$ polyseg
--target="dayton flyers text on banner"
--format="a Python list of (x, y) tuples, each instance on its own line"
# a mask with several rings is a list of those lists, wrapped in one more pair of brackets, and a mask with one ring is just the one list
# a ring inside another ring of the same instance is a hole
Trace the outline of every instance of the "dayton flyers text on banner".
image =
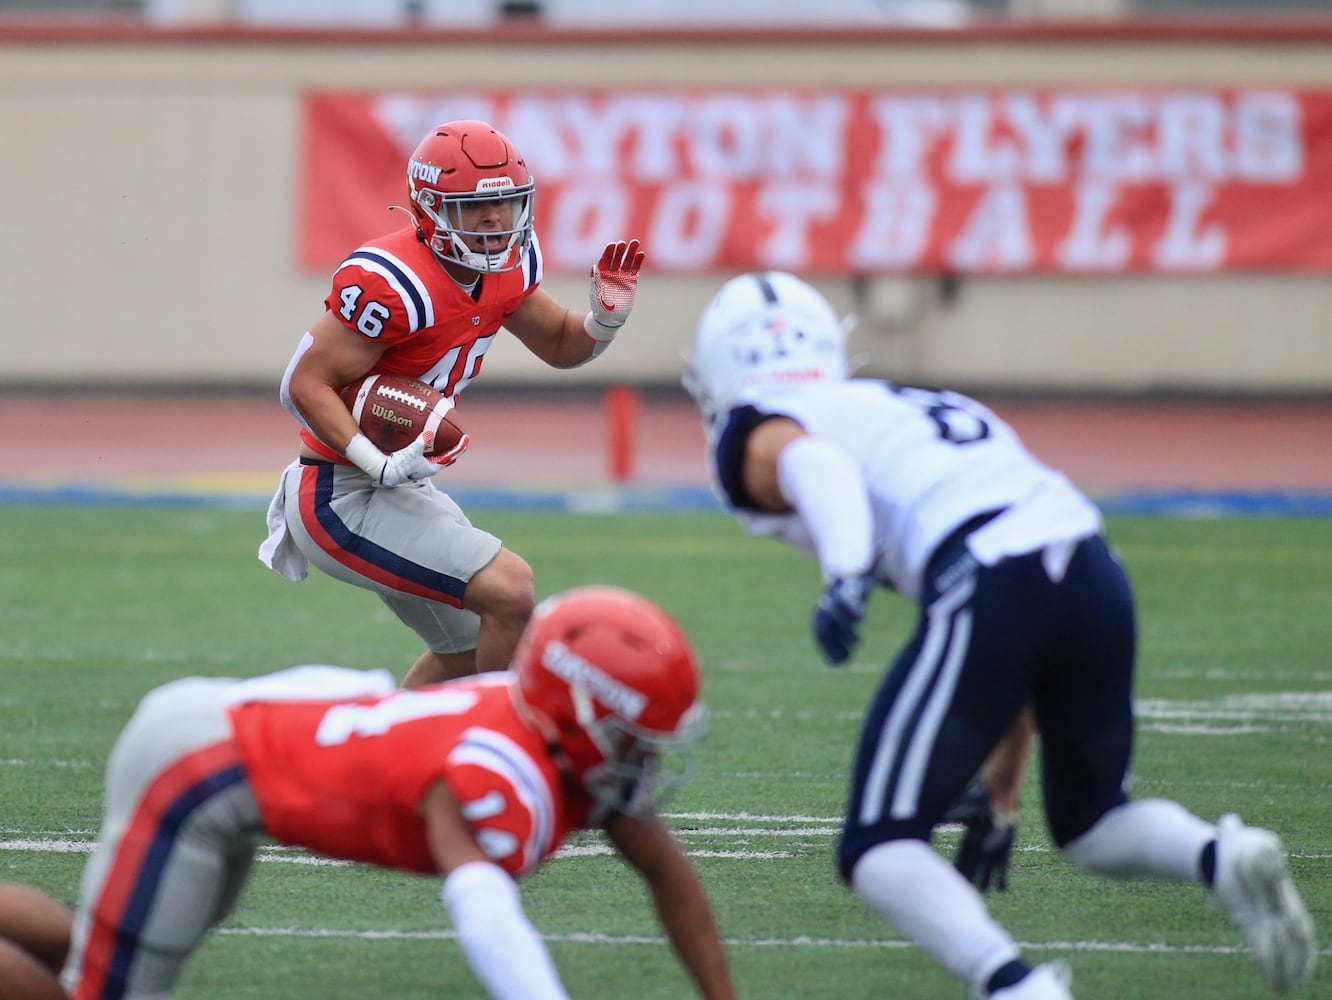
[(434, 123), (480, 117), (508, 134), (525, 157), (537, 183), (535, 211), (548, 271), (582, 272), (608, 242), (630, 232), (650, 247), (653, 270), (685, 272), (778, 268), (804, 273), (956, 272), (961, 273), (1203, 273), (1230, 270), (1332, 271), (1332, 94), (1267, 86), (1248, 89), (1121, 89), (905, 91), (704, 91), (309, 94), (304, 100), (299, 251), (302, 265), (330, 268), (362, 240), (407, 223), (387, 206), (405, 204), (404, 164), (415, 143)]

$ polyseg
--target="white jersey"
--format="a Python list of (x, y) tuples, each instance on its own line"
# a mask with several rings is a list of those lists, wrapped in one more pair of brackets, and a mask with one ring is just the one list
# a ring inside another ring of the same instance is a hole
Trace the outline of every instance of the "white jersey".
[(873, 552), (867, 563), (879, 581), (914, 599), (920, 598), (922, 573), (931, 554), (950, 533), (977, 514), (1004, 511), (969, 537), (968, 547), (982, 564), (1095, 534), (1102, 528), (1099, 511), (1062, 475), (1033, 458), (1009, 426), (983, 405), (961, 394), (863, 379), (759, 387), (745, 394), (715, 422), (708, 445), (709, 467), (716, 490), (749, 534), (774, 536), (794, 547), (813, 553), (812, 537), (795, 512), (776, 514), (757, 509), (746, 495), (739, 473), (748, 433), (769, 416), (795, 419), (808, 432), (837, 446), (858, 466), (868, 494), (873, 520)]

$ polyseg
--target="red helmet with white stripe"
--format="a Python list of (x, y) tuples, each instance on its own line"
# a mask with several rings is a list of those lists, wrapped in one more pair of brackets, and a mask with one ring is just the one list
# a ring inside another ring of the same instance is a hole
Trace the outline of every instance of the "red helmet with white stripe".
[(693, 650), (679, 626), (658, 606), (631, 591), (607, 586), (579, 587), (543, 601), (537, 608), (515, 654), (516, 687), (521, 706), (567, 755), (575, 773), (598, 804), (598, 819), (618, 810), (638, 814), (655, 806), (690, 776), (689, 755), (702, 732), (705, 710), (698, 700), (699, 672)]
[(422, 139), (407, 164), (407, 181), (412, 213), (425, 240), (439, 259), (481, 272), (497, 272), (519, 268), (532, 238), (532, 204), (534, 183), (524, 161), (509, 139), (484, 121), (460, 120), (437, 125)]

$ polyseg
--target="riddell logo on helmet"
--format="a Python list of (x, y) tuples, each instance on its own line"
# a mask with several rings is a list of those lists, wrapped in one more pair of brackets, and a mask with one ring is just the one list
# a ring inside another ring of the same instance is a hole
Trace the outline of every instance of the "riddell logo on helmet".
[(442, 171), (442, 167), (429, 164), (414, 160), (410, 160), (408, 166), (408, 177), (429, 184), (436, 183)]
[(546, 668), (572, 686), (584, 686), (594, 698), (622, 717), (636, 721), (646, 707), (647, 700), (644, 695), (615, 680), (558, 641), (552, 641), (543, 650), (541, 662)]
[(476, 188), (477, 191), (482, 191), (514, 187), (514, 182), (510, 177), (504, 176), (493, 178), (483, 178), (478, 181)]

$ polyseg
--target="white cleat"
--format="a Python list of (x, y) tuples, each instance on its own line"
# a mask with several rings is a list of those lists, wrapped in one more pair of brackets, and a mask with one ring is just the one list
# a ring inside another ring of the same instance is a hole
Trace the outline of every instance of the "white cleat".
[(1289, 875), (1281, 840), (1271, 831), (1243, 825), (1236, 815), (1222, 815), (1217, 826), (1216, 866), (1213, 893), (1243, 937), (1269, 987), (1281, 992), (1296, 988), (1311, 975), (1315, 959), (1313, 924)]
[(989, 994), (989, 1000), (1073, 1000), (1073, 996), (1069, 989), (1072, 977), (1069, 967), (1061, 961), (1057, 961), (1039, 965), (1018, 983)]

